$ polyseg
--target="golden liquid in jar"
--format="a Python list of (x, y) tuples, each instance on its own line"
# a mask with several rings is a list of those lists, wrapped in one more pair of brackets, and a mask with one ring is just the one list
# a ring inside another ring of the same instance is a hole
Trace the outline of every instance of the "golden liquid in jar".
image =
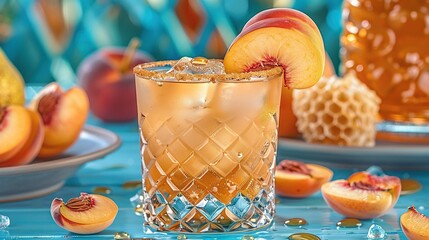
[(354, 72), (358, 78), (374, 90), (382, 100), (379, 114), (384, 120), (404, 122), (412, 122), (418, 124), (429, 124), (429, 0), (345, 0), (343, 10), (343, 19), (344, 29), (341, 39), (342, 48), (341, 53), (343, 69), (346, 73)]

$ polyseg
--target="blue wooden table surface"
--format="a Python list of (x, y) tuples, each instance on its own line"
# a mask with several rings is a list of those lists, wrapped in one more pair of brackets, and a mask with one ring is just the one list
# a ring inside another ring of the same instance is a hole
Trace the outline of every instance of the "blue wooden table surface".
[[(133, 238), (178, 239), (176, 234), (143, 234), (143, 218), (134, 213), (134, 208), (129, 200), (139, 189), (125, 189), (121, 186), (124, 182), (141, 179), (139, 149), (138, 127), (136, 122), (121, 124), (107, 124), (90, 117), (87, 124), (98, 126), (112, 131), (119, 135), (122, 141), (121, 146), (114, 152), (101, 159), (94, 160), (83, 165), (65, 184), (61, 189), (48, 195), (34, 199), (15, 202), (0, 203), (0, 214), (9, 216), (11, 223), (6, 230), (0, 230), (0, 239), (44, 238), (48, 239), (67, 238), (92, 239), (113, 239), (115, 232), (128, 232)], [(296, 199), (278, 198), (279, 202), (276, 209), (275, 225), (265, 230), (233, 234), (208, 234), (204, 235), (187, 234), (187, 239), (242, 239), (244, 235), (250, 235), (257, 239), (285, 239), (294, 232), (308, 232), (316, 235), (323, 239), (366, 239), (368, 229), (372, 223), (377, 223), (385, 229), (388, 235), (387, 239), (406, 239), (401, 230), (399, 222), (400, 215), (406, 211), (409, 206), (414, 205), (425, 213), (427, 206), (429, 179), (427, 172), (405, 172), (399, 171), (384, 171), (390, 175), (395, 175), (399, 177), (410, 177), (419, 181), (423, 184), (423, 190), (411, 195), (401, 196), (395, 208), (385, 215), (376, 219), (363, 221), (362, 228), (353, 228), (337, 229), (336, 222), (344, 218), (328, 207), (319, 193), (304, 199)], [(119, 207), (119, 211), (113, 224), (105, 230), (95, 235), (79, 235), (71, 233), (57, 226), (51, 218), (49, 209), (52, 200), (56, 197), (60, 197), (66, 200), (73, 197), (77, 197), (81, 192), (92, 192), (97, 186), (105, 186), (111, 188), (111, 193), (107, 195), (114, 200)], [(284, 219), (294, 217), (303, 217), (310, 223), (302, 228), (292, 228), (284, 226)], [(334, 169), (334, 179), (345, 178), (354, 171), (363, 169)]]

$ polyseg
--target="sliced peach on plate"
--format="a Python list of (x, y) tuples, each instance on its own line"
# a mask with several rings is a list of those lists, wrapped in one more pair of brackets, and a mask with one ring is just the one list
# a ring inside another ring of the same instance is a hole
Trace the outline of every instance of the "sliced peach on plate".
[(118, 208), (114, 201), (107, 197), (101, 195), (82, 193), (79, 197), (73, 198), (66, 202), (65, 204), (61, 198), (55, 198), (52, 203), (50, 209), (52, 218), (57, 225), (71, 232), (82, 234), (91, 234), (101, 232), (112, 224), (118, 211)]
[(407, 238), (411, 240), (428, 240), (429, 238), (429, 218), (423, 214), (419, 212), (418, 211), (414, 206), (408, 208), (408, 211), (401, 215), (400, 219), (400, 223), (403, 231)]
[(23, 144), (21, 148), (13, 155), (8, 158), (4, 161), (0, 163), (0, 167), (6, 167), (22, 165), (29, 163), (34, 160), (39, 152), (42, 145), (44, 136), (44, 132), (42, 120), (40, 116), (36, 111), (26, 110), (31, 120), (30, 127), (30, 134), (27, 139), (22, 142)]
[(262, 70), (278, 66), (283, 68), (284, 72), (284, 85), (289, 88), (297, 89), (308, 88), (315, 84), (321, 77), (324, 69), (325, 59), (325, 54), (322, 37), (317, 27), (311, 19), (305, 14), (295, 10), (286, 8), (276, 8), (267, 10), (259, 13), (249, 20), (241, 32), (235, 39), (226, 53), (224, 60), (225, 70), (227, 73), (236, 72), (246, 72)]
[(376, 176), (366, 172), (358, 172), (350, 176), (348, 180), (337, 180), (324, 184), (321, 189), (323, 198), (330, 207), (337, 212), (347, 217), (362, 219), (369, 219), (378, 217), (383, 215), (392, 209), (396, 203), (399, 197), (401, 189), (400, 179), (393, 176)]
[(26, 140), (30, 137), (31, 131), (31, 117), (27, 110), (23, 106), (15, 105), (8, 105), (10, 106), (0, 108), (0, 163), (6, 161), (12, 157), (20, 151), (23, 147)]
[(276, 194), (287, 197), (298, 198), (303, 198), (311, 195), (320, 190), (321, 186), (325, 183), (331, 180), (333, 173), (331, 170), (323, 166), (316, 164), (306, 164), (298, 161), (288, 160), (283, 160), (277, 165), (275, 173), (275, 188)]
[(78, 87), (74, 87), (64, 92), (61, 87), (56, 83), (51, 83), (41, 90), (35, 98), (30, 104), (30, 108), (39, 112), (43, 120), (45, 135), (41, 149), (38, 156), (43, 158), (50, 157), (60, 154), (72, 145), (77, 140), (86, 120), (89, 109), (89, 102), (85, 91)]

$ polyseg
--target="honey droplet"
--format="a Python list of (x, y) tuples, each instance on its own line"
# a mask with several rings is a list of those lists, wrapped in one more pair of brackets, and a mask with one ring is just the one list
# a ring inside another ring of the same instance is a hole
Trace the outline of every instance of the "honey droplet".
[(401, 179), (401, 195), (409, 195), (418, 192), (420, 189), (421, 191), (422, 185), (418, 181), (411, 179)]
[(143, 206), (141, 204), (137, 204), (134, 210), (136, 215), (142, 215), (143, 213)]
[(301, 218), (291, 218), (286, 220), (285, 220), (284, 224), (287, 226), (300, 226), (307, 225), (308, 223), (305, 219)]
[(131, 235), (126, 232), (116, 232), (114, 235), (114, 239), (117, 240), (124, 240), (131, 239), (130, 236)]
[(98, 186), (100, 187), (96, 187), (93, 189), (93, 193), (98, 194), (109, 194), (111, 193), (111, 189), (108, 187), (102, 186)]
[(240, 239), (245, 240), (254, 240), (255, 238), (253, 236), (249, 235), (245, 235)]
[(142, 181), (140, 180), (136, 180), (132, 181), (128, 181), (122, 184), (122, 188), (126, 189), (130, 189), (139, 188), (142, 186)]
[(336, 225), (339, 227), (346, 228), (351, 228), (360, 227), (362, 226), (362, 222), (360, 220), (352, 218), (346, 218), (339, 221), (338, 221)]
[(185, 234), (179, 234), (177, 237), (178, 240), (186, 240), (187, 238)]
[(196, 57), (191, 60), (191, 64), (196, 65), (206, 65), (208, 63), (208, 59), (203, 57)]
[(163, 82), (159, 81), (156, 81), (156, 82), (159, 87), (163, 86)]
[(321, 240), (318, 236), (308, 233), (296, 233), (291, 235), (287, 238), (290, 240)]

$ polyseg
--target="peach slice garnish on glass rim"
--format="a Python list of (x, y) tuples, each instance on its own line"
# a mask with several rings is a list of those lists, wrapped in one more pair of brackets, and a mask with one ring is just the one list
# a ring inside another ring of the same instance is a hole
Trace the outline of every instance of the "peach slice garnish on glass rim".
[(286, 87), (300, 89), (310, 87), (316, 83), (322, 75), (325, 63), (325, 53), (322, 38), (319, 31), (313, 21), (305, 14), (295, 10), (286, 8), (274, 8), (259, 13), (250, 19), (242, 31), (235, 39), (229, 48), (224, 59), (225, 70), (227, 73), (234, 72), (244, 72), (261, 70), (278, 66), (283, 68), (284, 72), (284, 83)]

